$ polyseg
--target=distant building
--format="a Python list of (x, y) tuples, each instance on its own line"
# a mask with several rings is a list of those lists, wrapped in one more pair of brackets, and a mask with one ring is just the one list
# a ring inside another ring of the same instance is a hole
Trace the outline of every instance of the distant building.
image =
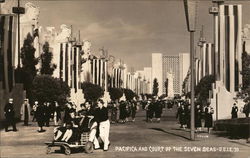
[(164, 57), (163, 55), (163, 77), (162, 84), (164, 85), (163, 87), (163, 91), (164, 95), (166, 93), (165, 82), (167, 78), (168, 74), (172, 74), (173, 80), (173, 93), (176, 94), (180, 94), (180, 71), (179, 56), (169, 56), (165, 55)]

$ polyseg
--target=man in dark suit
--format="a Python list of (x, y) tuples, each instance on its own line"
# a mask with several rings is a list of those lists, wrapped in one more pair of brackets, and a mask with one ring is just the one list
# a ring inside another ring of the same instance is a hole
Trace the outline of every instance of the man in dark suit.
[(238, 113), (238, 106), (237, 108), (236, 103), (234, 103), (231, 111), (232, 119), (234, 118), (238, 118), (237, 111)]
[(15, 113), (14, 109), (13, 100), (11, 97), (9, 100), (9, 103), (6, 104), (4, 108), (4, 114), (6, 119), (5, 130), (7, 133), (8, 131), (8, 126), (11, 125), (12, 125), (14, 133), (15, 132), (17, 131), (16, 127), (15, 118)]

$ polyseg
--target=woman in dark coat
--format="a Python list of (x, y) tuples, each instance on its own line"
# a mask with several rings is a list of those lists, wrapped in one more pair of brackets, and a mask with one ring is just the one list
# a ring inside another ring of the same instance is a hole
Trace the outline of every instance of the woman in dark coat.
[(199, 104), (197, 104), (195, 108), (195, 128), (199, 131), (201, 131), (202, 124), (201, 123), (201, 118), (202, 112), (201, 108)]
[(178, 109), (177, 113), (176, 118), (179, 118), (179, 123), (181, 124), (181, 128), (185, 128), (186, 122), (185, 113), (185, 109), (183, 103)]
[(188, 127), (190, 130), (191, 124), (191, 105), (187, 105), (187, 109), (185, 111), (185, 120), (187, 125), (187, 129)]
[(36, 118), (39, 128), (38, 132), (44, 132), (45, 130), (43, 128), (46, 114), (44, 105), (43, 104), (39, 104), (41, 105), (38, 105), (36, 112)]
[(121, 123), (125, 123), (126, 115), (126, 104), (123, 100), (122, 102), (121, 100), (119, 108), (120, 113), (119, 118), (121, 121)]
[(209, 128), (208, 129), (208, 133), (210, 133), (210, 129), (213, 125), (213, 120), (212, 115), (214, 112), (213, 108), (209, 105), (211, 104), (208, 104), (205, 108), (205, 127)]
[(238, 111), (238, 106), (237, 108), (236, 103), (234, 103), (232, 108), (231, 113), (232, 119), (237, 118), (238, 118), (238, 113), (237, 115)]

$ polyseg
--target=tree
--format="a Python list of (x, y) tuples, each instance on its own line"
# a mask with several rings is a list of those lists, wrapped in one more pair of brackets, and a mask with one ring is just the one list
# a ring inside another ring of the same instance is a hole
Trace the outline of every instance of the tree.
[(168, 81), (167, 77), (165, 82), (164, 82), (166, 93), (165, 93), (167, 98), (168, 94)]
[(159, 88), (158, 87), (159, 85), (156, 77), (153, 82), (153, 96), (157, 96), (158, 94)]
[(245, 50), (245, 41), (243, 47), (244, 52), (242, 54), (242, 73), (241, 71), (242, 77), (242, 89), (243, 91), (249, 88), (250, 88), (250, 56)]
[(209, 97), (209, 91), (212, 90), (212, 83), (216, 82), (215, 81), (215, 79), (214, 75), (209, 75), (204, 77), (203, 77), (195, 88), (195, 96), (197, 96), (197, 101), (202, 103), (206, 103), (206, 102)]
[(53, 55), (51, 51), (50, 53), (49, 47), (49, 43), (48, 42), (45, 42), (44, 46), (43, 44), (43, 53), (41, 55), (41, 64), (40, 73), (43, 74), (52, 75), (54, 70), (56, 69), (56, 65), (51, 63), (52, 59), (53, 59)]
[(29, 32), (25, 40), (24, 41), (23, 47), (21, 49), (21, 56), (22, 66), (23, 70), (29, 73), (30, 73), (31, 76), (34, 80), (34, 78), (36, 75), (37, 71), (36, 66), (38, 64), (38, 60), (39, 59), (35, 58), (35, 52), (36, 50), (33, 45), (33, 38)]
[(70, 89), (66, 82), (63, 81), (57, 78), (54, 78), (48, 75), (37, 75), (33, 81), (32, 86), (32, 97), (40, 103), (57, 101), (59, 104), (60, 105), (64, 105), (66, 102), (68, 97), (70, 97)]
[(135, 96), (136, 98), (136, 94), (130, 89), (124, 89), (124, 95), (125, 93), (126, 100), (133, 100), (134, 98)]
[(35, 58), (35, 52), (36, 50), (33, 45), (33, 38), (29, 32), (25, 40), (24, 41), (23, 47), (21, 49), (21, 54), (22, 67), (17, 69), (16, 72), (19, 74), (21, 82), (22, 83), (24, 84), (24, 88), (26, 91), (27, 96), (32, 102), (31, 93), (31, 84), (37, 73), (36, 65), (38, 64), (38, 60), (39, 59)]
[(84, 96), (87, 101), (95, 102), (104, 95), (104, 91), (100, 86), (93, 84), (89, 82), (83, 82), (81, 85), (81, 86), (83, 90)]
[(120, 99), (123, 95), (123, 93), (122, 89), (118, 88), (110, 88), (109, 91), (110, 96), (111, 100), (115, 101)]

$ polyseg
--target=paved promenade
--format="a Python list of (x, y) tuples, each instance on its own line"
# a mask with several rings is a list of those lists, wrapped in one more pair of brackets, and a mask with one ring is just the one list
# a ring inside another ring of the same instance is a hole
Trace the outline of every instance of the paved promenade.
[(46, 146), (44, 142), (53, 140), (53, 121), (51, 127), (46, 127), (46, 132), (42, 133), (38, 133), (36, 123), (32, 122), (30, 126), (26, 127), (20, 123), (17, 125), (19, 132), (4, 132), (4, 129), (0, 131), (1, 136), (0, 157), (17, 158), (33, 158), (37, 157), (41, 158), (46, 157), (90, 157), (107, 157), (112, 158), (125, 157), (129, 158), (140, 157), (165, 157), (170, 158), (175, 157), (182, 158), (186, 157), (195, 158), (239, 158), (250, 158), (250, 144), (247, 144), (245, 139), (238, 139), (236, 140), (230, 139), (222, 133), (217, 133), (213, 131), (211, 134), (204, 132), (196, 134), (196, 141), (189, 141), (189, 131), (180, 129), (174, 117), (174, 111), (168, 110), (164, 112), (162, 120), (160, 123), (145, 123), (145, 111), (140, 111), (137, 116), (136, 122), (129, 122), (125, 124), (112, 124), (111, 127), (110, 139), (112, 143), (108, 152), (104, 152), (101, 150), (95, 150), (93, 154), (77, 153), (72, 153), (71, 155), (67, 156), (61, 153), (52, 153), (48, 155), (46, 153)]

